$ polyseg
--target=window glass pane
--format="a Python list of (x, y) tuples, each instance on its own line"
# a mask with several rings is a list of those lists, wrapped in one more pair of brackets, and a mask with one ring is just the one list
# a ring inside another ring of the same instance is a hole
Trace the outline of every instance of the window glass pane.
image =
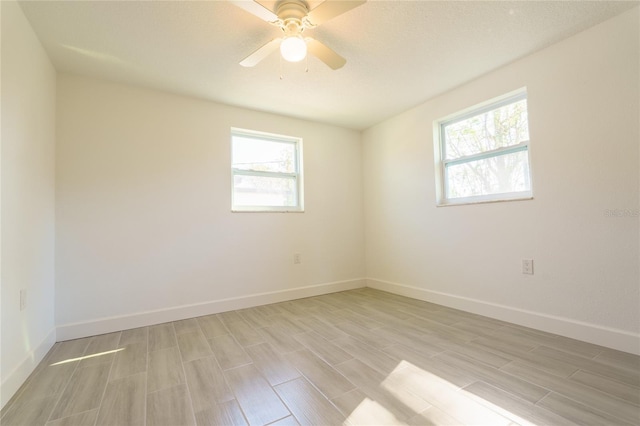
[(297, 207), (297, 197), (296, 178), (291, 178), (265, 177), (260, 176), (234, 175), (234, 205), (239, 206)]
[(445, 142), (444, 150), (446, 159), (454, 159), (462, 157), (518, 144), (529, 140), (529, 135), (527, 113), (527, 102), (525, 98), (521, 100), (459, 121), (444, 125), (443, 134)]
[(232, 154), (233, 162), (232, 167), (238, 169), (282, 173), (296, 173), (297, 169), (296, 160), (296, 148), (294, 143), (279, 142), (259, 139), (237, 135), (233, 135)]
[(517, 152), (460, 164), (451, 165), (446, 168), (447, 198), (457, 198), (526, 191), (531, 190), (528, 155), (528, 150)]

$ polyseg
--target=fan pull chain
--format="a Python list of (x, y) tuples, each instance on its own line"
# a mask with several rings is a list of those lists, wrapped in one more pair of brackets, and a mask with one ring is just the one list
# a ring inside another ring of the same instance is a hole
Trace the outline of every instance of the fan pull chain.
[(309, 68), (308, 64), (309, 60), (309, 55), (307, 54), (305, 58), (305, 73), (308, 73), (309, 72)]
[(282, 61), (282, 57), (280, 54), (279, 61), (279, 66), (280, 80), (283, 80), (283, 72)]

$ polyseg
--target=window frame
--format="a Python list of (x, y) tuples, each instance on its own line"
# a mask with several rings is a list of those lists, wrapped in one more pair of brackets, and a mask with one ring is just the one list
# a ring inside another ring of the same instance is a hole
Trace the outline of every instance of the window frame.
[[(533, 179), (530, 142), (531, 134), (528, 140), (511, 146), (499, 148), (453, 159), (446, 159), (446, 142), (444, 130), (447, 126), (525, 99), (527, 103), (527, 118), (529, 122), (529, 105), (527, 91), (525, 87), (491, 99), (435, 121), (433, 125), (434, 131), (434, 153), (436, 173), (436, 206), (446, 206), (524, 200), (533, 200)], [(529, 176), (529, 190), (513, 192), (507, 192), (466, 197), (447, 198), (448, 190), (447, 167), (495, 157), (517, 153), (523, 151), (527, 153)]]
[[(303, 175), (302, 138), (263, 132), (232, 127), (230, 133), (231, 193), (231, 212), (273, 212), (290, 213), (294, 212), (299, 213), (304, 212), (304, 206)], [(295, 151), (295, 170), (293, 173), (260, 171), (234, 168), (233, 149), (235, 136), (245, 137), (268, 142), (283, 143), (294, 145)], [(266, 177), (294, 179), (297, 196), (297, 206), (272, 206), (256, 205), (248, 206), (235, 204), (235, 175)]]

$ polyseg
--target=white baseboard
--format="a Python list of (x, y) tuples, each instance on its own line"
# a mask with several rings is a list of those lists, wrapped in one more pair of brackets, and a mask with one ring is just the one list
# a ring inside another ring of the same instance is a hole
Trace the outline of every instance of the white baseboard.
[(0, 385), (0, 408), (4, 407), (6, 404), (19, 389), (33, 371), (56, 342), (56, 330), (54, 327), (42, 341), (29, 352), (25, 358), (15, 369), (8, 373)]
[(567, 337), (611, 348), (635, 354), (640, 355), (640, 335), (626, 331), (541, 313), (507, 306), (484, 301), (420, 288), (386, 281), (367, 278), (366, 282), (368, 287), (437, 304), (497, 319)]
[(365, 287), (365, 279), (355, 279), (344, 281), (327, 283), (290, 289), (217, 300), (194, 304), (185, 305), (115, 317), (102, 318), (90, 321), (60, 325), (56, 328), (58, 341), (68, 340), (168, 322), (233, 310), (280, 302)]

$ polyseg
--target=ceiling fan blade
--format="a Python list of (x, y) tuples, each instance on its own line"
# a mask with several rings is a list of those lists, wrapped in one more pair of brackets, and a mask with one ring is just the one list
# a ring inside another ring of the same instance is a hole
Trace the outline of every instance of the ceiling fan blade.
[(278, 38), (272, 40), (261, 47), (241, 61), (239, 65), (246, 67), (252, 67), (256, 65), (270, 54), (277, 50), (282, 40), (283, 39)]
[(312, 38), (306, 38), (308, 52), (315, 56), (335, 71), (345, 65), (346, 59), (341, 56), (331, 49), (322, 43)]
[(352, 9), (366, 2), (366, 0), (326, 0), (308, 13), (308, 21), (314, 26), (319, 25)]
[(265, 21), (272, 23), (279, 19), (275, 13), (256, 1), (248, 0), (230, 0), (230, 2), (239, 7), (259, 18)]

